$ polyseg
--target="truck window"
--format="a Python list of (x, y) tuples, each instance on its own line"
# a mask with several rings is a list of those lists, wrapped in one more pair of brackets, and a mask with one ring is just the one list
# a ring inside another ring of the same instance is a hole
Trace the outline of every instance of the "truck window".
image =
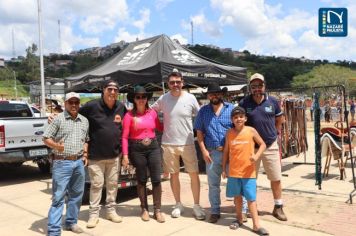
[(0, 103), (0, 117), (4, 118), (5, 117), (32, 117), (32, 113), (28, 105), (24, 104), (3, 103), (2, 103)]

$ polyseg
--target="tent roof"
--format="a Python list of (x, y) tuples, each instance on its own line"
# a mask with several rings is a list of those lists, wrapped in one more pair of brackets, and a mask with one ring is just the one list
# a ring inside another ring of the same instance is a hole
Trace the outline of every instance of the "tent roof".
[(80, 74), (71, 76), (66, 78), (68, 90), (82, 92), (95, 92), (100, 91), (102, 82), (109, 79), (117, 80), (119, 84), (123, 86), (124, 89), (136, 84), (149, 84), (152, 90), (160, 89), (161, 83), (165, 81), (170, 72), (175, 68), (179, 70), (182, 74), (186, 85), (205, 86), (214, 81), (222, 85), (243, 84), (247, 83), (246, 76), (246, 68), (232, 66), (219, 63), (206, 58), (193, 52), (174, 41), (165, 35), (161, 35), (130, 43), (128, 46), (100, 65)]

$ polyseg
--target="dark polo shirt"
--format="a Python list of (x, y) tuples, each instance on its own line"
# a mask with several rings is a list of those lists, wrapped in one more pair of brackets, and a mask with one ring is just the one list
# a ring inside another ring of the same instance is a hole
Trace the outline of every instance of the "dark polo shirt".
[(123, 117), (126, 112), (126, 108), (121, 102), (117, 101), (113, 108), (111, 109), (107, 107), (102, 98), (90, 101), (80, 108), (79, 113), (87, 118), (89, 122), (89, 159), (103, 159), (114, 158), (118, 156), (121, 151), (122, 121)]
[(261, 104), (257, 104), (253, 99), (251, 95), (246, 97), (241, 101), (239, 105), (245, 109), (247, 114), (247, 120), (246, 124), (255, 128), (265, 142), (267, 146), (271, 145), (277, 138), (277, 130), (275, 126), (275, 118), (282, 115), (283, 113), (276, 98), (271, 96), (265, 95), (265, 99), (263, 100)]

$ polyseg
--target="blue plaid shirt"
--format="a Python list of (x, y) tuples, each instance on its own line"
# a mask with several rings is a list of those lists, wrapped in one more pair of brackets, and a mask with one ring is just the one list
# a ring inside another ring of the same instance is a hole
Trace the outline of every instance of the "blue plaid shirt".
[(216, 116), (214, 112), (211, 104), (207, 104), (200, 109), (194, 123), (194, 128), (204, 133), (204, 141), (206, 148), (210, 149), (214, 149), (220, 146), (224, 146), (225, 140), (225, 135), (227, 130), (233, 127), (231, 120), (231, 112), (234, 107), (234, 104), (224, 102), (223, 107), (219, 115), (220, 116)]

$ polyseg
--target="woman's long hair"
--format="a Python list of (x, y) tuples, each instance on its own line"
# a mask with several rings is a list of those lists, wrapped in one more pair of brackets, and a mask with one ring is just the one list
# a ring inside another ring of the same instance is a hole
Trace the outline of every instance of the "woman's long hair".
[[(136, 130), (137, 125), (136, 127), (137, 123), (137, 106), (135, 101), (134, 99), (133, 106), (133, 110), (132, 108), (131, 112), (133, 116), (134, 127)], [(146, 112), (149, 108), (148, 101), (148, 99), (146, 99), (145, 110)]]

